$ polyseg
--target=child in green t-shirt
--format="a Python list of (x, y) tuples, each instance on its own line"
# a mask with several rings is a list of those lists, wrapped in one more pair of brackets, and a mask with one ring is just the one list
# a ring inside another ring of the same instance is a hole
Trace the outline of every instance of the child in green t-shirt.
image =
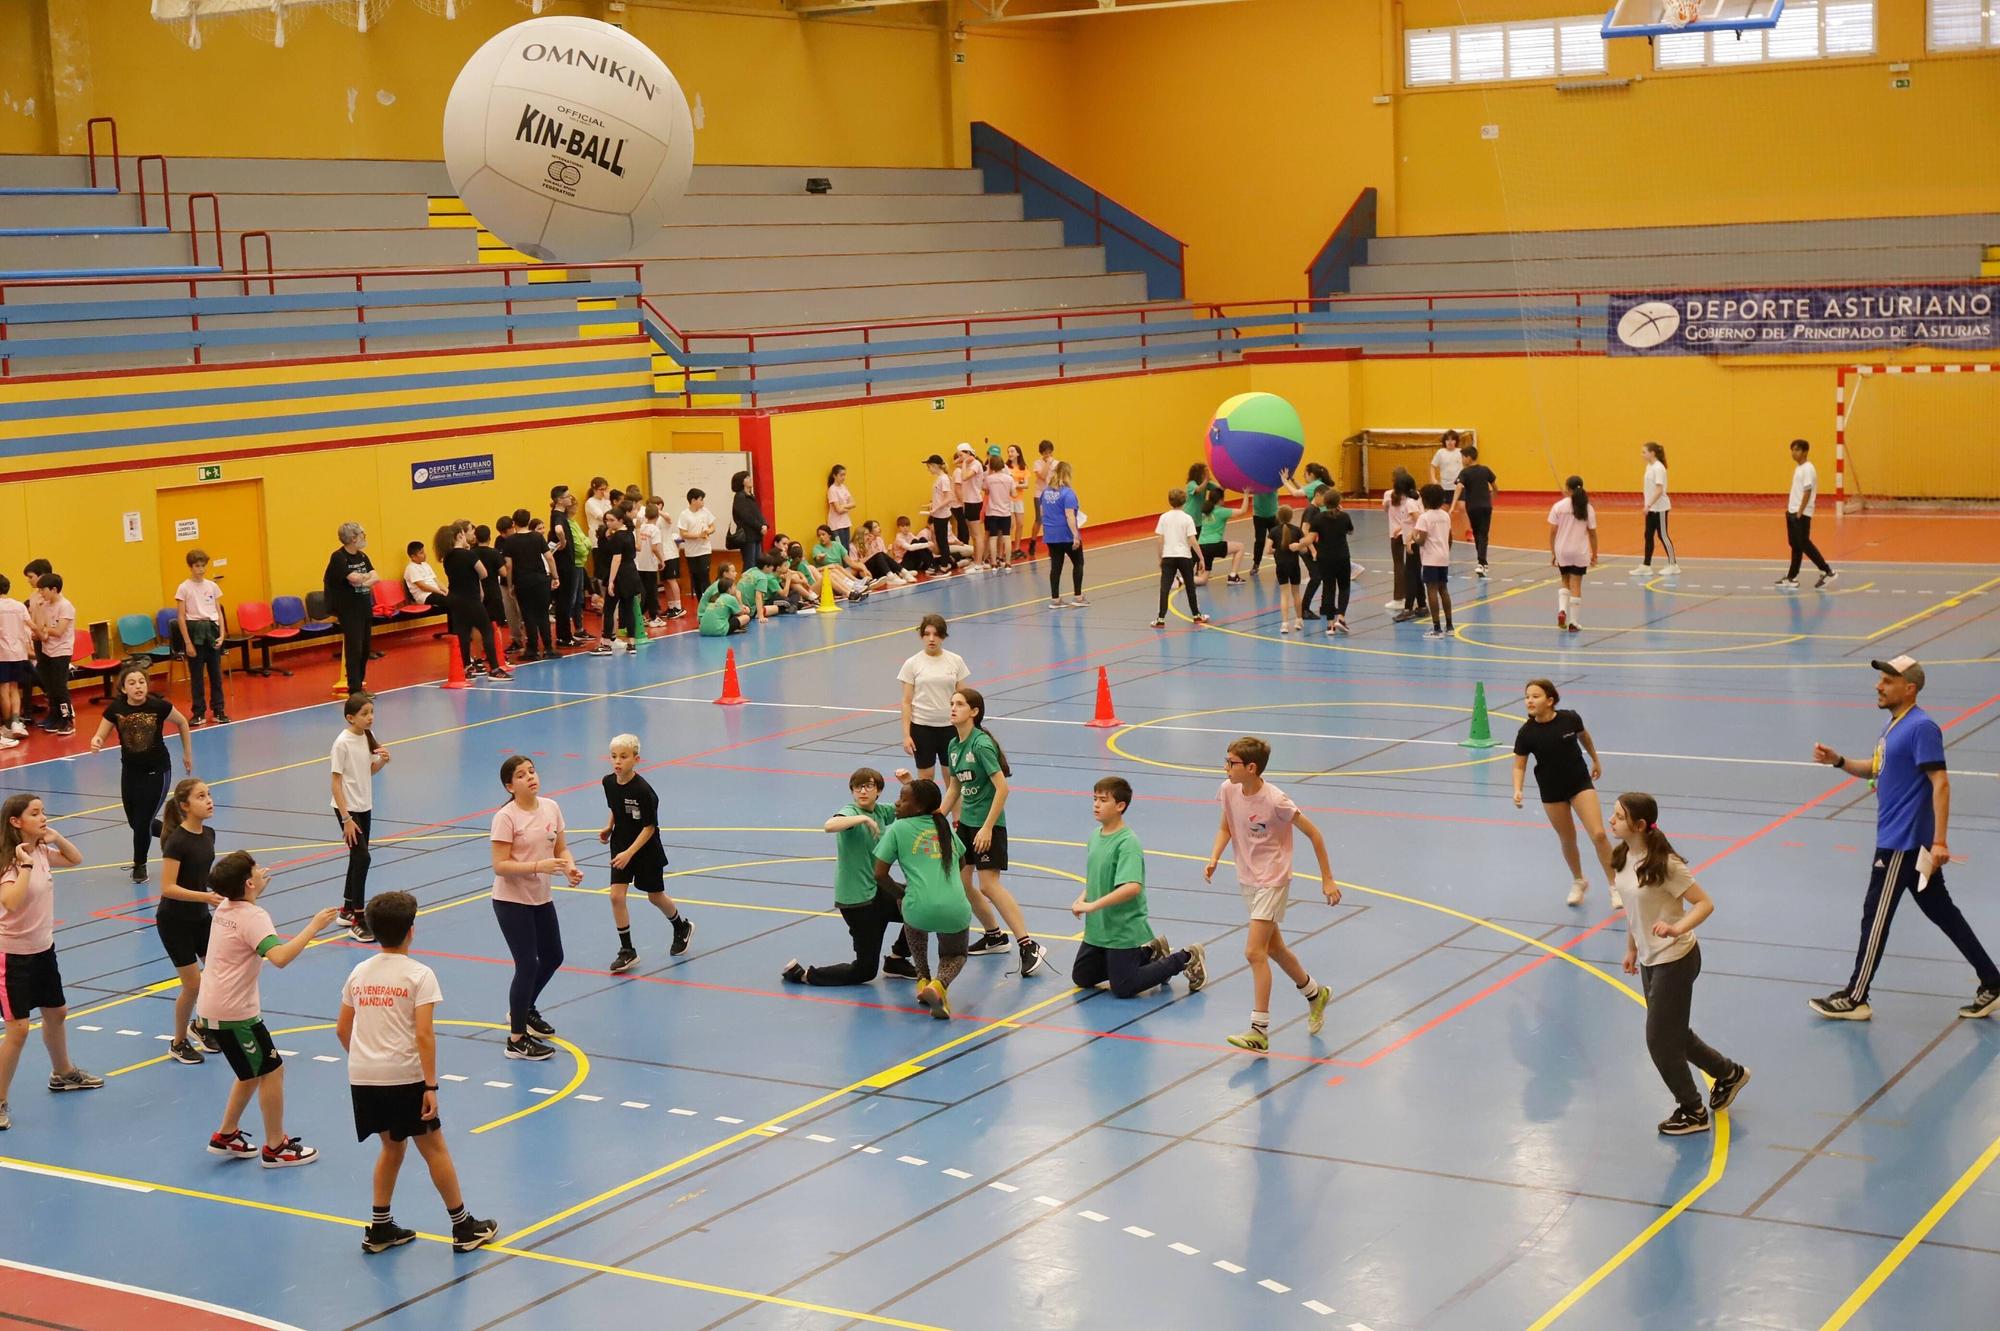
[(850, 932), (855, 954), (853, 962), (808, 967), (793, 958), (781, 973), (786, 982), (820, 986), (840, 986), (870, 983), (878, 973), (877, 957), (885, 934), (893, 923), (897, 928), (890, 956), (881, 959), (880, 972), (910, 980), (918, 977), (902, 929), (901, 898), (893, 886), (880, 885), (874, 872), (873, 852), (883, 832), (897, 820), (896, 811), (878, 802), (885, 783), (881, 773), (865, 766), (852, 772), (848, 784), (851, 800), (823, 825), (826, 832), (836, 837), (834, 902)]
[(1228, 539), (1227, 528), (1230, 521), (1248, 511), (1250, 504), (1247, 496), (1239, 507), (1232, 509), (1223, 504), (1221, 489), (1211, 483), (1209, 501), (1199, 522), (1196, 574), (1196, 583), (1204, 585), (1216, 564), (1226, 558), (1230, 561), (1226, 582), (1239, 585), (1246, 581), (1240, 571), (1244, 547), (1241, 542)]
[[(885, 828), (874, 850), (874, 874), (878, 886), (893, 892), (898, 887), (890, 875), (891, 865), (899, 865), (904, 873), (902, 916), (918, 977), (917, 999), (940, 1021), (950, 1018), (947, 988), (965, 964), (971, 909), (955, 870), (960, 845), (947, 820), (939, 813), (943, 796), (936, 782), (920, 779), (904, 783), (895, 806), (896, 821)], [(934, 934), (938, 939), (939, 963), (934, 979), (929, 962), (929, 939)]]
[(1084, 936), (1072, 968), (1072, 983), (1084, 989), (1108, 982), (1114, 998), (1130, 998), (1164, 984), (1173, 976), (1184, 974), (1191, 994), (1199, 991), (1206, 981), (1204, 948), (1198, 943), (1173, 952), (1164, 938), (1154, 936), (1146, 910), (1144, 851), (1135, 832), (1122, 821), (1133, 795), (1129, 783), (1118, 777), (1105, 777), (1093, 786), (1093, 815), (1100, 826), (1088, 841), (1085, 887), (1070, 906), (1073, 914), (1084, 920)]
[(752, 615), (736, 594), (734, 574), (725, 568), (710, 587), (702, 594), (697, 611), (700, 636), (724, 636), (745, 632)]

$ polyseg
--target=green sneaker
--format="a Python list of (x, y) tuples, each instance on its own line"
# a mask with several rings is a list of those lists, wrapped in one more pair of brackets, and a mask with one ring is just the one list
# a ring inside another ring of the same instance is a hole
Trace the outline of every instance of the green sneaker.
[(1253, 1027), (1241, 1033), (1228, 1036), (1226, 1041), (1232, 1046), (1250, 1051), (1264, 1052), (1269, 1050), (1269, 1038), (1266, 1032)]
[(1308, 1023), (1307, 1027), (1309, 1034), (1318, 1035), (1323, 1028), (1325, 1011), (1332, 997), (1330, 987), (1321, 982), (1317, 994), (1308, 1000)]

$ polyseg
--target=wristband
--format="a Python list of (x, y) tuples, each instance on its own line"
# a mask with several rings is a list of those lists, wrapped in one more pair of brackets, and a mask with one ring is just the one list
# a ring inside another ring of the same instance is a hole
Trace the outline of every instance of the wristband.
[(425, 1091), (434, 1093), (439, 1091), (439, 1086), (435, 1084), (425, 1084), (424, 1089)]
[(1841, 769), (1845, 767), (1847, 761), (1844, 756), (1836, 755), (1830, 765), (1837, 769)]

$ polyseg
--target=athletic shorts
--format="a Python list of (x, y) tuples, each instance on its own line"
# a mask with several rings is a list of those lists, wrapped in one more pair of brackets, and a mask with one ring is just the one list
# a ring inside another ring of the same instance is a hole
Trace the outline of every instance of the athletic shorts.
[(932, 767), (947, 758), (949, 744), (957, 738), (955, 727), (948, 725), (928, 725), (912, 722), (910, 733), (915, 749), (915, 765), (918, 770)]
[(1427, 585), (1447, 585), (1449, 580), (1449, 565), (1434, 566), (1424, 565), (1421, 570), (1423, 583)]
[(421, 1081), (400, 1085), (351, 1085), (350, 1089), (357, 1141), (365, 1141), (378, 1134), (385, 1134), (392, 1140), (400, 1141), (442, 1130), (441, 1119), (425, 1120), (421, 1114), (425, 1085)]
[(197, 917), (191, 912), (185, 915), (160, 912), (156, 917), (156, 931), (171, 963), (177, 969), (191, 965), (205, 958), (209, 942), (211, 918), (204, 908)]
[(239, 1081), (253, 1081), (278, 1069), (284, 1063), (265, 1024), (260, 1018), (244, 1021), (210, 1022), (204, 1019), (197, 1020), (197, 1028), (212, 1033), (220, 1042), (222, 1055)]
[(973, 849), (974, 838), (979, 830), (976, 826), (960, 824), (957, 830), (963, 852), (961, 863), (977, 869), (1004, 871), (1009, 869), (1007, 827), (1003, 824), (992, 829), (990, 844), (984, 854)]
[(614, 865), (611, 870), (610, 881), (614, 884), (629, 884), (641, 892), (651, 894), (664, 892), (663, 871), (668, 862), (666, 856), (656, 850), (652, 854), (641, 853), (621, 868)]
[(1228, 541), (1222, 541), (1201, 543), (1199, 550), (1205, 567), (1212, 567), (1215, 562), (1228, 558)]
[(678, 556), (664, 562), (658, 571), (662, 581), (676, 581), (680, 578), (681, 566), (681, 561)]
[(0, 661), (0, 685), (11, 684), (31, 684), (36, 682), (31, 664), (25, 660), (18, 661)]
[(1558, 572), (1564, 575), (1581, 578), (1587, 575), (1589, 571), (1588, 566), (1558, 565)]
[(1288, 561), (1280, 559), (1274, 563), (1276, 583), (1281, 586), (1300, 586), (1302, 579), (1302, 564), (1296, 557)]
[(1571, 788), (1566, 785), (1545, 785), (1540, 780), (1539, 764), (1536, 772), (1539, 798), (1544, 805), (1569, 805), (1574, 798), (1585, 791), (1594, 789), (1594, 785), (1587, 777), (1580, 783)]
[(1240, 891), (1252, 921), (1264, 920), (1281, 925), (1288, 907), (1289, 897), (1289, 882), (1275, 886), (1262, 886), (1240, 885)]
[(41, 952), (29, 954), (0, 953), (0, 1018), (8, 1021), (25, 1020), (30, 1010), (63, 1008), (66, 1004), (55, 949), (51, 947)]
[(991, 536), (1001, 536), (1010, 534), (1013, 520), (1011, 515), (994, 516), (990, 515), (983, 519), (986, 532)]

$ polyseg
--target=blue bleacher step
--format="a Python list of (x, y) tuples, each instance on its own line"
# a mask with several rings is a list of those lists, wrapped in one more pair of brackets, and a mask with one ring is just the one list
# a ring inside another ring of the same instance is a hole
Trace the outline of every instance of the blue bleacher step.
[(30, 237), (165, 234), (171, 229), (165, 226), (78, 226), (73, 227), (23, 228), (0, 228), (0, 237), (17, 238)]
[(120, 192), (115, 186), (42, 187), (15, 186), (17, 187), (0, 187), (0, 196), (82, 195), (114, 195)]
[(175, 276), (209, 274), (220, 274), (223, 270), (218, 266), (146, 266), (111, 268), (26, 270), (0, 271), (0, 282), (39, 280), (114, 278), (145, 276)]

